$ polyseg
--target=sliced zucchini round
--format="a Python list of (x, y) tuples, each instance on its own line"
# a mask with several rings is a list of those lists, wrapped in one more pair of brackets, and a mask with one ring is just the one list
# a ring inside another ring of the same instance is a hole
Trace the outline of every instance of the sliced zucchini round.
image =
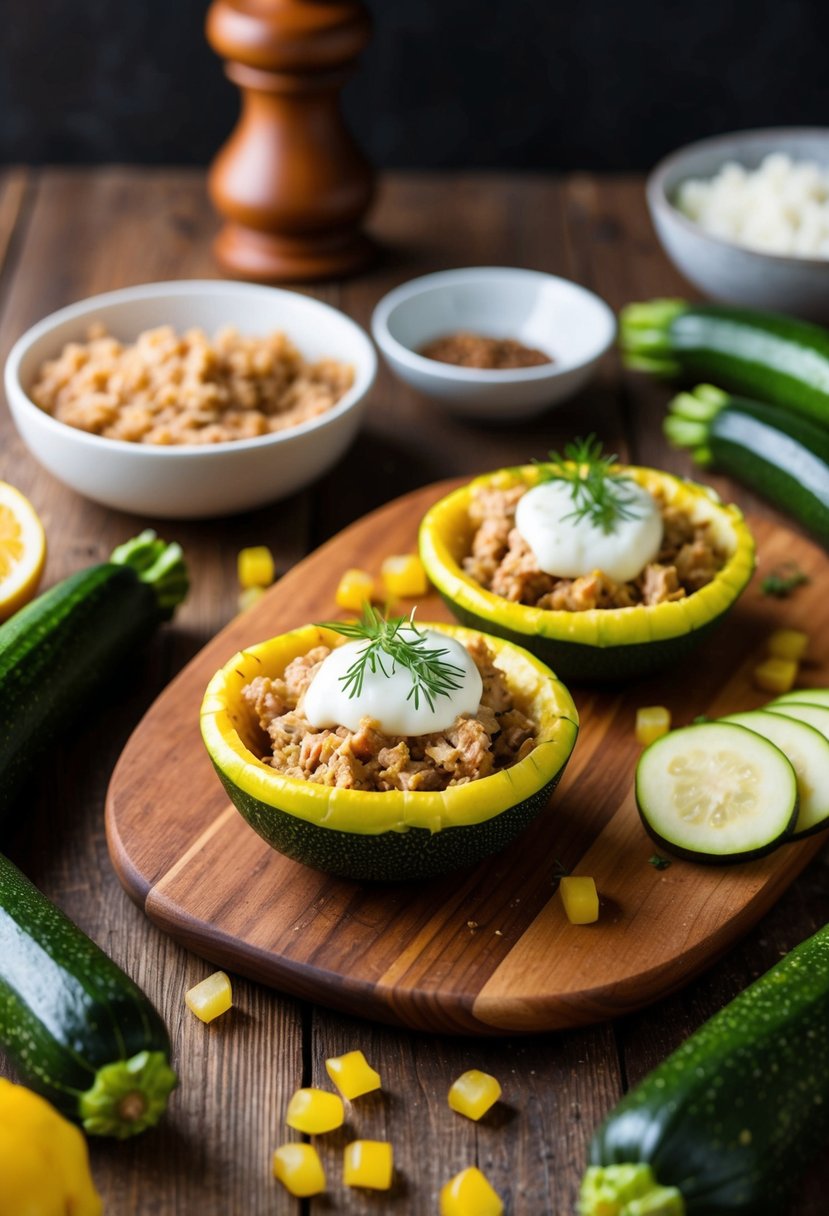
[[(761, 735), (781, 749), (793, 766), (797, 776), (799, 804), (798, 816), (792, 836), (800, 837), (825, 827), (829, 818), (829, 739), (813, 726), (792, 716), (764, 710), (729, 715), (721, 721), (741, 725)], [(825, 713), (829, 724), (829, 708)]]
[(637, 768), (635, 788), (638, 810), (648, 833), (666, 849), (694, 860), (713, 863), (744, 861), (767, 854), (792, 832), (798, 813), (798, 790), (795, 769), (780, 749), (759, 734), (735, 723), (709, 722), (674, 731), (653, 742), (641, 755)]
[(804, 688), (791, 691), (782, 695), (773, 702), (773, 706), (792, 703), (805, 703), (820, 706), (829, 709), (829, 689), (821, 688)]

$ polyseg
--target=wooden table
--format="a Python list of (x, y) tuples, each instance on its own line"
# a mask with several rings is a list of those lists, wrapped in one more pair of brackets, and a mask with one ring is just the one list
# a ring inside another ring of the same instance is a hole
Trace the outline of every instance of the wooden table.
[[(235, 555), (244, 544), (265, 543), (276, 553), (281, 573), (342, 526), (391, 497), (429, 481), (529, 459), (592, 429), (625, 458), (687, 473), (688, 459), (667, 449), (658, 428), (668, 390), (623, 372), (611, 357), (599, 382), (573, 402), (538, 421), (508, 430), (484, 430), (448, 420), (381, 369), (372, 397), (367, 426), (355, 447), (319, 486), (278, 506), (226, 521), (158, 525), (163, 535), (180, 540), (190, 560), (194, 590), (175, 622), (125, 675), (116, 699), (49, 755), (45, 780), (33, 782), (18, 829), (3, 845), (30, 875), (148, 991), (170, 1026), (181, 1084), (163, 1126), (134, 1142), (93, 1144), (93, 1167), (108, 1212), (122, 1216), (250, 1216), (340, 1213), (434, 1214), (440, 1184), (460, 1167), (477, 1162), (517, 1216), (572, 1213), (591, 1129), (621, 1093), (786, 951), (829, 919), (829, 867), (823, 858), (814, 863), (749, 939), (677, 997), (615, 1024), (531, 1039), (472, 1041), (428, 1038), (346, 1018), (239, 980), (234, 1013), (206, 1029), (184, 1010), (182, 993), (211, 969), (157, 932), (127, 899), (109, 866), (102, 826), (107, 779), (130, 730), (168, 680), (236, 610)], [(376, 270), (350, 283), (322, 286), (316, 293), (367, 326), (374, 304), (392, 285), (425, 272), (466, 264), (527, 266), (573, 277), (619, 307), (627, 301), (688, 292), (662, 255), (649, 225), (639, 178), (500, 176), (395, 176), (386, 180), (373, 227), (387, 254)], [(24, 328), (53, 309), (96, 292), (145, 281), (216, 275), (208, 247), (215, 225), (198, 172), (108, 169), (92, 171), (7, 171), (0, 176), (0, 345), (3, 357)], [(384, 1094), (361, 1104), (360, 1135), (393, 1139), (400, 1179), (393, 1197), (344, 1191), (333, 1168), (330, 1195), (319, 1201), (292, 1201), (270, 1177), (270, 1154), (282, 1136), (281, 1116), (290, 1093), (302, 1083), (325, 1083), (324, 1059), (359, 1046), (384, 1076)], [(50, 543), (47, 584), (106, 554), (145, 522), (91, 505), (56, 483), (28, 456), (3, 409), (0, 419), (0, 473), (30, 497), (44, 520)], [(472, 1065), (495, 1073), (503, 1082), (506, 1103), (499, 1118), (479, 1126), (452, 1115), (445, 1104), (448, 1082)], [(824, 1162), (804, 1184), (798, 1216), (823, 1216), (829, 1171)], [(712, 478), (721, 490), (752, 510), (766, 510), (739, 488)]]

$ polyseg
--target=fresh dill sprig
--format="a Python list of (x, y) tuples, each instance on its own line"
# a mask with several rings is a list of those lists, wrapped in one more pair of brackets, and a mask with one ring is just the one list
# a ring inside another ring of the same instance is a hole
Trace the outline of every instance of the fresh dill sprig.
[(789, 562), (771, 571), (761, 582), (761, 590), (763, 594), (777, 598), (787, 598), (795, 590), (802, 585), (810, 583), (809, 576), (798, 567), (796, 563)]
[(618, 459), (615, 454), (604, 454), (601, 442), (593, 433), (583, 439), (579, 438), (564, 446), (564, 455), (554, 451), (549, 453), (547, 462), (537, 462), (540, 481), (557, 481), (569, 484), (574, 507), (564, 518), (579, 521), (587, 519), (608, 535), (613, 532), (618, 521), (639, 518), (641, 512), (632, 505), (635, 495), (635, 484), (632, 479), (614, 468)]
[(361, 620), (356, 622), (327, 621), (320, 626), (355, 640), (364, 640), (366, 644), (359, 652), (354, 662), (340, 679), (350, 700), (360, 696), (367, 671), (390, 677), (398, 666), (411, 672), (412, 686), (407, 696), (418, 710), (422, 698), (434, 713), (436, 698), (462, 687), (463, 668), (444, 660), (449, 649), (430, 646), (428, 634), (414, 624), (414, 609), (409, 617), (384, 617), (380, 611), (366, 602)]

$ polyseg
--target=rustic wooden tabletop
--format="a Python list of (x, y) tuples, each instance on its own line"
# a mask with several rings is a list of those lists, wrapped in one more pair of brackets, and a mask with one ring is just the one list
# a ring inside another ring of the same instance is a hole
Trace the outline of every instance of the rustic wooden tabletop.
[[(619, 1095), (782, 954), (829, 919), (829, 867), (822, 857), (812, 864), (750, 938), (675, 998), (613, 1024), (530, 1039), (475, 1041), (420, 1036), (333, 1014), (238, 980), (234, 1013), (206, 1029), (183, 1010), (182, 993), (211, 969), (159, 933), (128, 900), (109, 865), (102, 811), (108, 777), (130, 730), (166, 683), (236, 609), (235, 556), (242, 545), (269, 544), (282, 572), (341, 527), (392, 497), (427, 482), (530, 459), (575, 435), (595, 431), (625, 458), (688, 473), (688, 460), (664, 446), (659, 425), (668, 390), (626, 373), (609, 356), (599, 381), (575, 401), (537, 421), (508, 429), (482, 429), (447, 419), (382, 369), (372, 394), (368, 422), (358, 442), (322, 484), (277, 506), (229, 520), (190, 524), (157, 522), (162, 534), (183, 544), (193, 572), (193, 592), (180, 614), (120, 683), (114, 700), (73, 727), (33, 781), (3, 848), (147, 990), (170, 1026), (181, 1084), (163, 1126), (132, 1142), (92, 1144), (93, 1168), (108, 1212), (122, 1216), (240, 1216), (436, 1212), (438, 1187), (459, 1168), (475, 1163), (485, 1170), (514, 1216), (572, 1213), (590, 1132)], [(384, 253), (375, 269), (350, 283), (324, 285), (313, 292), (367, 326), (374, 303), (393, 285), (427, 271), (472, 264), (525, 266), (569, 276), (600, 293), (615, 309), (630, 300), (688, 292), (661, 252), (648, 222), (640, 179), (488, 175), (397, 175), (385, 180), (372, 225)], [(60, 306), (97, 292), (145, 281), (216, 275), (208, 244), (216, 226), (196, 171), (106, 169), (91, 171), (5, 171), (0, 177), (0, 355), (35, 320)], [(292, 1201), (270, 1177), (270, 1156), (282, 1133), (281, 1115), (289, 1094), (302, 1083), (325, 1082), (324, 1059), (359, 1046), (383, 1075), (385, 1092), (362, 1105), (360, 1135), (393, 1138), (399, 1174), (392, 1196), (344, 1190), (335, 1174), (329, 1194), (319, 1201)], [(0, 413), (0, 474), (32, 498), (49, 537), (48, 584), (107, 554), (137, 528), (137, 521), (86, 502), (42, 472), (19, 441), (4, 407)], [(477, 1125), (453, 1116), (445, 1104), (448, 1080), (473, 1065), (498, 1075), (506, 1097), (500, 1118)], [(805, 1180), (796, 1210), (802, 1216), (825, 1214), (829, 1167), (823, 1163)], [(774, 516), (737, 486), (710, 479), (746, 508)]]

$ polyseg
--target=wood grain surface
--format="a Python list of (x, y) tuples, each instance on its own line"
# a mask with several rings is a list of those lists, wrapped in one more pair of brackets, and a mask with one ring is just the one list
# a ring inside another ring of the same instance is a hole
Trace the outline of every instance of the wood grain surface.
[[(488, 1040), (412, 1033), (338, 1014), (234, 976), (236, 1007), (225, 1019), (205, 1028), (183, 1010), (182, 993), (211, 967), (162, 933), (128, 900), (109, 863), (104, 835), (104, 796), (115, 762), (138, 721), (168, 682), (236, 612), (235, 557), (242, 545), (265, 542), (276, 553), (280, 574), (347, 524), (409, 489), (540, 455), (576, 434), (596, 430), (622, 457), (688, 474), (689, 458), (666, 448), (658, 428), (670, 390), (623, 371), (610, 355), (598, 380), (582, 395), (536, 422), (506, 431), (478, 429), (447, 418), (381, 368), (360, 441), (321, 484), (279, 506), (229, 520), (173, 526), (108, 512), (71, 494), (40, 469), (17, 438), (5, 408), (0, 409), (0, 474), (29, 495), (44, 519), (50, 543), (45, 585), (104, 555), (149, 521), (184, 544), (194, 572), (192, 595), (177, 617), (122, 677), (110, 700), (85, 716), (51, 752), (1, 846), (147, 990), (170, 1026), (181, 1084), (162, 1126), (134, 1142), (92, 1144), (92, 1164), (107, 1212), (119, 1216), (355, 1216), (433, 1216), (441, 1183), (462, 1165), (478, 1163), (504, 1197), (510, 1216), (571, 1214), (592, 1128), (624, 1091), (787, 950), (829, 920), (829, 868), (824, 851), (747, 938), (680, 992), (635, 1015), (588, 1028), (539, 1036)], [(404, 279), (452, 265), (520, 265), (567, 275), (598, 291), (616, 309), (629, 300), (689, 292), (659, 250), (646, 213), (641, 178), (399, 174), (384, 181), (373, 229), (386, 257), (364, 278), (314, 291), (365, 325), (379, 296)], [(0, 170), (0, 356), (28, 326), (49, 311), (95, 292), (158, 279), (214, 275), (209, 247), (216, 225), (197, 171), (109, 170)], [(361, 1104), (351, 1123), (354, 1133), (393, 1138), (399, 1171), (393, 1199), (344, 1189), (338, 1159), (342, 1138), (323, 1144), (331, 1184), (326, 1198), (304, 1202), (288, 1197), (270, 1177), (269, 1153), (287, 1135), (281, 1118), (289, 1095), (298, 1083), (327, 1085), (325, 1057), (361, 1047), (383, 1075), (385, 1096)], [(448, 1083), (473, 1065), (493, 1072), (504, 1084), (504, 1105), (480, 1126), (458, 1118), (445, 1105)], [(792, 1211), (801, 1216), (825, 1216), (829, 1166), (823, 1160), (803, 1184)], [(708, 479), (756, 516), (781, 518), (727, 479)], [(826, 631), (814, 634), (814, 650), (826, 657)]]
[[(749, 864), (724, 869), (675, 860), (666, 872), (648, 865), (655, 848), (640, 824), (633, 796), (633, 777), (639, 750), (633, 728), (637, 705), (668, 704), (677, 726), (702, 713), (713, 717), (755, 707), (768, 699), (752, 685), (751, 670), (765, 655), (765, 638), (784, 623), (813, 631), (826, 625), (825, 595), (817, 579), (824, 558), (818, 549), (787, 529), (761, 520), (754, 525), (760, 557), (757, 574), (721, 630), (681, 665), (640, 685), (586, 692), (573, 688), (581, 716), (577, 747), (549, 809), (508, 849), (473, 868), (428, 883), (362, 884), (334, 878), (276, 854), (241, 818), (228, 801), (200, 742), (198, 715), (203, 692), (214, 671), (237, 652), (280, 632), (337, 616), (334, 593), (341, 571), (357, 565), (377, 577), (386, 555), (416, 551), (418, 523), (430, 506), (458, 483), (448, 482), (409, 493), (347, 528), (292, 570), (253, 607), (228, 625), (163, 693), (133, 734), (114, 772), (107, 799), (107, 834), (112, 861), (127, 890), (157, 926), (210, 961), (290, 993), (349, 1012), (422, 1030), (474, 1034), (548, 1031), (613, 1018), (639, 1008), (679, 988), (757, 921), (824, 843), (816, 837)], [(569, 924), (555, 889), (560, 869), (595, 877), (602, 901), (601, 921), (588, 929)], [(792, 605), (761, 594), (760, 580), (783, 561), (795, 561), (812, 580)], [(416, 603), (422, 621), (454, 619), (435, 592)], [(809, 679), (829, 686), (829, 663), (811, 665)]]

